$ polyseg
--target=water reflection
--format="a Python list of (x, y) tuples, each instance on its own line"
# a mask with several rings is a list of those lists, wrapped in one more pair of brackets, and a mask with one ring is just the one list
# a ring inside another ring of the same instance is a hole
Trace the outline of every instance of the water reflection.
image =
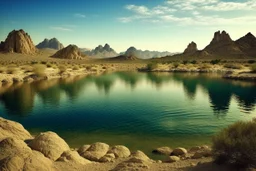
[(29, 114), (33, 108), (36, 95), (41, 99), (43, 104), (48, 104), (58, 107), (60, 103), (63, 93), (72, 101), (80, 96), (88, 87), (95, 86), (99, 92), (103, 92), (107, 95), (114, 91), (114, 87), (117, 82), (122, 82), (133, 90), (139, 87), (143, 81), (145, 81), (153, 85), (158, 89), (161, 89), (162, 87), (171, 89), (174, 84), (182, 87), (186, 97), (191, 100), (195, 100), (199, 87), (203, 89), (208, 96), (211, 108), (217, 114), (226, 114), (229, 109), (232, 97), (235, 98), (241, 110), (245, 112), (250, 112), (255, 110), (256, 96), (256, 87), (255, 83), (242, 82), (226, 80), (221, 79), (218, 75), (206, 74), (167, 73), (138, 73), (116, 72), (118, 73), (107, 74), (96, 76), (79, 77), (64, 79), (36, 82), (29, 84), (26, 83), (13, 85), (8, 87), (0, 87), (0, 101), (4, 106), (8, 114), (24, 116)]

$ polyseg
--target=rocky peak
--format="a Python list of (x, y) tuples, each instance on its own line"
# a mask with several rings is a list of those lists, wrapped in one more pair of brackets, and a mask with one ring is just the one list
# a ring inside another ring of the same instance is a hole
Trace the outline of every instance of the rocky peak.
[(231, 42), (232, 40), (229, 35), (229, 34), (225, 32), (227, 31), (221, 31), (223, 32), (218, 31), (214, 33), (214, 37), (211, 43), (212, 44), (222, 42)]
[(78, 47), (75, 45), (71, 45), (67, 46), (68, 47), (62, 49), (55, 53), (52, 57), (58, 58), (71, 59), (82, 59), (83, 57), (83, 56), (80, 51)]
[(21, 29), (22, 30), (15, 31), (17, 30), (14, 30), (8, 34), (8, 35), (5, 41), (3, 46), (3, 50), (7, 52), (12, 52), (26, 54), (32, 54), (36, 53), (37, 50), (34, 45), (30, 37), (25, 31)]
[(109, 50), (111, 49), (109, 44), (105, 44), (104, 49)]
[(198, 51), (197, 46), (197, 44), (196, 43), (192, 41), (190, 44), (189, 42), (189, 44), (186, 49), (185, 48), (184, 54), (187, 53), (185, 54), (190, 53), (194, 53)]
[(239, 47), (243, 52), (249, 56), (253, 56), (253, 58), (256, 54), (256, 38), (253, 34), (249, 32), (250, 33), (248, 33), (244, 36), (239, 39), (235, 42), (238, 47), (239, 45)]
[(46, 38), (45, 38), (43, 42), (39, 43), (36, 47), (40, 49), (47, 48), (49, 48), (59, 50), (64, 48), (64, 46), (55, 38), (50, 39), (50, 40)]

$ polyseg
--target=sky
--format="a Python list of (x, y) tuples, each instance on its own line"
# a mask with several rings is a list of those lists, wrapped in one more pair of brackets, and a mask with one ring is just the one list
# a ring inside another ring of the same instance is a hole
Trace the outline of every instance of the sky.
[(107, 43), (118, 52), (122, 52), (132, 46), (138, 49), (177, 52), (182, 52), (191, 41), (196, 42), (199, 49), (203, 49), (211, 40), (215, 31), (221, 30), (226, 30), (234, 41), (239, 38), (250, 32), (256, 36), (256, 0), (74, 0), (70, 1), (66, 0), (4, 0), (0, 2), (0, 19), (1, 23), (0, 30), (0, 40), (4, 41), (11, 30), (24, 29), (31, 37), (34, 43), (37, 44), (47, 38), (51, 38), (55, 37), (66, 46), (70, 44), (74, 44), (82, 48), (88, 48), (92, 49), (99, 45)]

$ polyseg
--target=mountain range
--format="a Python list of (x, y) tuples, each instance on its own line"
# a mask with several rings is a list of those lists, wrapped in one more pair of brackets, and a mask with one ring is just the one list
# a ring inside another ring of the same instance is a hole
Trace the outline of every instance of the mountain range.
[(101, 45), (100, 45), (94, 49), (92, 50), (85, 51), (83, 52), (85, 55), (90, 56), (94, 58), (108, 58), (115, 57), (119, 55), (115, 50), (111, 48), (109, 44), (105, 44), (104, 47)]
[(59, 50), (64, 48), (63, 44), (62, 44), (55, 38), (51, 38), (53, 39), (48, 40), (50, 39), (45, 39), (40, 43), (37, 45), (35, 46), (39, 49), (49, 48), (52, 49)]

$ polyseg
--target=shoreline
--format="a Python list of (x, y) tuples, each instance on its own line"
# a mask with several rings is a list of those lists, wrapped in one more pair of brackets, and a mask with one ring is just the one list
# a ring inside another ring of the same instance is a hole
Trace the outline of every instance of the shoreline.
[[(0, 134), (0, 145), (1, 149), (0, 160), (0, 169), (4, 169), (9, 167), (17, 167), (12, 169), (17, 169), (24, 166), (19, 166), (20, 163), (16, 163), (17, 165), (13, 166), (12, 163), (18, 157), (24, 160), (25, 165), (34, 168), (40, 168), (44, 167), (50, 170), (88, 170), (114, 170), (130, 170), (134, 169), (141, 170), (171, 170), (175, 171), (182, 170), (187, 170), (187, 168), (200, 170), (201, 166), (212, 168), (213, 165), (216, 169), (214, 171), (223, 167), (213, 164), (212, 154), (211, 148), (208, 146), (197, 146), (187, 149), (180, 147), (173, 149), (170, 147), (160, 147), (152, 151), (153, 153), (164, 156), (165, 160), (151, 160), (146, 154), (141, 151), (131, 151), (126, 147), (122, 145), (118, 145), (110, 146), (106, 143), (98, 142), (88, 145), (84, 145), (79, 148), (70, 148), (66, 142), (54, 132), (44, 132), (34, 137), (20, 124), (0, 117), (0, 124), (2, 131)], [(35, 156), (30, 160), (34, 161), (31, 163), (26, 163), (27, 156)], [(39, 159), (40, 157), (40, 161), (36, 161)], [(46, 163), (48, 165), (42, 165)]]

